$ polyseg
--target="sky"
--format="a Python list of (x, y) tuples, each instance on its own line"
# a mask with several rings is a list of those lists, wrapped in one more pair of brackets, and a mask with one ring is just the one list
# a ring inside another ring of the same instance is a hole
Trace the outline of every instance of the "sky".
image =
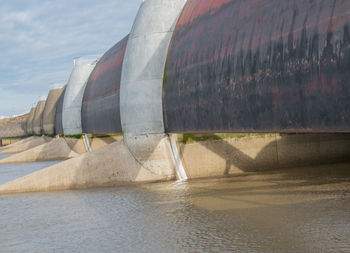
[(73, 67), (73, 58), (89, 55), (96, 55), (100, 56), (130, 32), (135, 17), (142, 0), (13, 0), (0, 0), (0, 118), (9, 117), (26, 113), (41, 99), (45, 99), (50, 89), (62, 87), (67, 83)]

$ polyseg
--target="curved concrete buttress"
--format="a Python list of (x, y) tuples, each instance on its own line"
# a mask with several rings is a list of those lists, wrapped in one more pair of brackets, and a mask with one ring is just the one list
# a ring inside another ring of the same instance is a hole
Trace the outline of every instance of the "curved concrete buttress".
[(120, 86), (122, 67), (126, 48), (128, 40), (128, 36), (127, 36), (119, 42), (104, 54), (97, 64), (90, 76), (85, 89), (82, 108), (82, 127), (83, 133), (90, 134), (122, 133), (120, 118)]
[(91, 57), (82, 57), (74, 60), (74, 67), (67, 85), (64, 98), (63, 105), (62, 119), (63, 127), (63, 131), (65, 135), (73, 135), (82, 134), (81, 115), (82, 102), (85, 88), (89, 77), (97, 62), (96, 58), (92, 59)]
[(59, 99), (64, 89), (62, 88), (58, 89), (50, 90), (45, 107), (43, 114), (43, 124), (42, 128), (44, 134), (48, 134), (51, 135), (55, 134), (55, 123), (57, 104)]
[(42, 133), (42, 128), (43, 114), (45, 107), (46, 101), (39, 101), (37, 106), (36, 109), (33, 121), (33, 133), (36, 135), (41, 135)]
[(63, 135), (64, 134), (63, 129), (62, 116), (63, 108), (63, 104), (65, 95), (66, 87), (68, 86), (64, 86), (63, 89), (62, 93), (59, 98), (57, 103), (55, 117), (55, 133), (59, 135)]
[(151, 171), (157, 174), (167, 174), (174, 173), (174, 166), (172, 162), (169, 142), (164, 133), (164, 129), (162, 103), (162, 86), (167, 52), (174, 28), (186, 0), (172, 1), (174, 0), (147, 0), (142, 3), (133, 26), (129, 39), (127, 47), (122, 70), (120, 104), (121, 122), (124, 135), (124, 141), (138, 162)]
[(27, 134), (32, 135), (33, 133), (33, 121), (36, 109), (36, 107), (35, 107), (31, 108), (31, 110), (29, 116), (27, 120)]

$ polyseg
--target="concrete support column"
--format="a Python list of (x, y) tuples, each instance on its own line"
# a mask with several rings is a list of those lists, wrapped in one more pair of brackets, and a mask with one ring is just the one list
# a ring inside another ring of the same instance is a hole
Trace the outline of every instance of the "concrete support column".
[(89, 139), (87, 135), (85, 133), (83, 136), (83, 140), (86, 151), (87, 152), (92, 152), (92, 151)]
[(124, 134), (124, 141), (135, 158), (142, 166), (159, 175), (174, 173), (174, 165), (172, 157), (171, 147), (168, 139), (164, 132), (164, 128), (162, 102), (162, 88), (165, 65), (168, 49), (176, 23), (183, 8), (187, 0), (147, 0), (142, 3), (134, 23), (129, 39), (124, 60), (121, 80), (120, 101), (120, 108), (122, 129)]

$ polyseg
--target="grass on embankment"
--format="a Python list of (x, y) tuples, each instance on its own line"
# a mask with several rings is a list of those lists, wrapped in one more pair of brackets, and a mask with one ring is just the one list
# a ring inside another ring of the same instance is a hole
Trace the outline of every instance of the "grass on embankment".
[[(89, 133), (88, 137), (93, 139), (94, 138), (106, 138), (110, 137), (123, 136), (122, 134), (106, 134), (94, 135), (90, 135)], [(83, 137), (83, 135), (70, 135), (66, 136), (62, 135), (61, 137), (70, 138), (78, 139), (82, 139)]]
[(240, 138), (252, 136), (265, 136), (272, 135), (272, 133), (254, 133), (250, 134), (246, 133), (219, 133), (215, 134), (178, 134), (178, 142), (181, 143), (186, 144), (196, 142), (206, 141), (213, 140), (213, 141), (217, 140), (221, 140), (231, 138)]

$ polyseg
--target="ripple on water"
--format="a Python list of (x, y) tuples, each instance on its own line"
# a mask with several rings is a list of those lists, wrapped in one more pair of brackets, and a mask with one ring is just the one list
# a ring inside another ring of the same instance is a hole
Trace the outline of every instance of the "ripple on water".
[(327, 177), (323, 166), (321, 175), (314, 169), (299, 171), (261, 173), (218, 179), (206, 179), (180, 183), (171, 182), (124, 186), (112, 188), (50, 193), (16, 195), (0, 197), (0, 227), (1, 249), (9, 252), (234, 252), (350, 252), (350, 197), (347, 193), (350, 187), (350, 178), (349, 165), (328, 166), (331, 177)]
[[(0, 154), (0, 160), (4, 159), (11, 156), (13, 154)], [(2, 151), (1, 149), (0, 152)]]

